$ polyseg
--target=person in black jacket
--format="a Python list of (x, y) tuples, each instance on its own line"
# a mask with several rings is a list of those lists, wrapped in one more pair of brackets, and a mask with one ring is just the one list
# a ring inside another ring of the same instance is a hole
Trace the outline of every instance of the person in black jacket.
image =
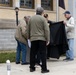
[[(49, 28), (50, 30), (50, 27), (53, 22), (49, 20), (48, 19), (48, 14), (44, 14), (44, 16), (47, 21)], [(47, 59), (49, 59), (50, 55), (50, 45), (48, 45), (47, 48)]]

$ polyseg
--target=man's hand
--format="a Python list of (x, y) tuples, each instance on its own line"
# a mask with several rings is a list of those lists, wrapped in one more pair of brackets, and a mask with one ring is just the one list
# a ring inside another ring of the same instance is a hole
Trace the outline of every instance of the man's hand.
[(63, 24), (67, 26), (66, 22), (64, 21), (63, 20)]
[(50, 42), (49, 41), (45, 44), (48, 46)]

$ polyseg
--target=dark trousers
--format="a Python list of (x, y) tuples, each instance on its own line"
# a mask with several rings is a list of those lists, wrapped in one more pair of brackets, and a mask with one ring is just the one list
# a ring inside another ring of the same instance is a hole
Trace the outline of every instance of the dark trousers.
[(50, 45), (48, 45), (47, 48), (47, 58), (51, 57), (50, 56)]
[(41, 59), (40, 58), (40, 53), (38, 51), (36, 58), (36, 64), (40, 64)]
[(37, 40), (39, 41), (33, 41), (31, 42), (31, 46), (30, 59), (30, 68), (35, 69), (35, 65), (36, 57), (38, 52), (40, 53), (40, 57), (42, 64), (42, 68), (41, 66), (42, 70), (46, 70), (47, 69), (46, 60), (46, 42), (44, 41)]

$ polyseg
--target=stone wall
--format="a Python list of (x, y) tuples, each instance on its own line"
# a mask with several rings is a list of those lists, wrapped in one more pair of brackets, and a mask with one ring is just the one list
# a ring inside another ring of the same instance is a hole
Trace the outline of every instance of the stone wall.
[(14, 37), (15, 29), (0, 29), (0, 50), (15, 50), (16, 48), (16, 42)]
[(16, 42), (14, 36), (16, 29), (16, 24), (15, 20), (11, 19), (0, 19), (0, 50), (15, 50), (16, 48)]

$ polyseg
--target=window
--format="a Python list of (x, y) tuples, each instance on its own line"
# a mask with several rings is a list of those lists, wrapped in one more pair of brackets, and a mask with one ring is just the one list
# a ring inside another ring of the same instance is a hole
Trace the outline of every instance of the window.
[(9, 4), (9, 0), (0, 0), (0, 4)]
[(0, 0), (0, 6), (12, 6), (12, 0)]
[(20, 0), (20, 6), (23, 8), (27, 8), (31, 9), (34, 8), (34, 0)]
[(41, 0), (41, 6), (46, 10), (53, 10), (53, 0)]

